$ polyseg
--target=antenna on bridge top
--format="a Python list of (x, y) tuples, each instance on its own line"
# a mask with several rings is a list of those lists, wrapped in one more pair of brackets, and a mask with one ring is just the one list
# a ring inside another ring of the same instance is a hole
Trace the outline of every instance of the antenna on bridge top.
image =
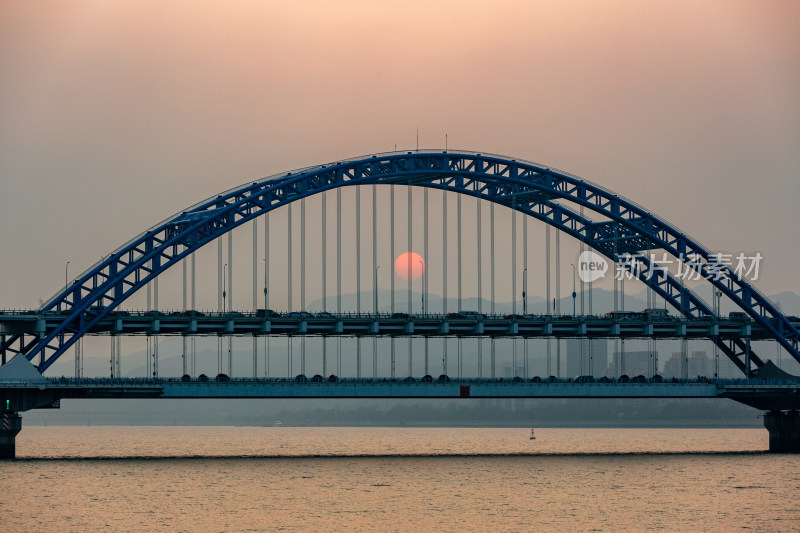
[(416, 151), (419, 151), (419, 129), (417, 126), (416, 133)]
[(447, 151), (448, 147), (448, 136), (446, 132), (445, 137), (445, 151)]

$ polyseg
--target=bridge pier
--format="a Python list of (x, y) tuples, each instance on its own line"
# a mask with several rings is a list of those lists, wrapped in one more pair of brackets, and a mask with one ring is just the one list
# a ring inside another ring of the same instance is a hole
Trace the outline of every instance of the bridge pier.
[(21, 431), (22, 425), (22, 417), (16, 412), (3, 412), (0, 416), (0, 459), (11, 459), (15, 458), (15, 437)]
[(764, 414), (764, 425), (769, 433), (769, 451), (779, 453), (800, 453), (800, 413), (797, 411), (770, 411)]

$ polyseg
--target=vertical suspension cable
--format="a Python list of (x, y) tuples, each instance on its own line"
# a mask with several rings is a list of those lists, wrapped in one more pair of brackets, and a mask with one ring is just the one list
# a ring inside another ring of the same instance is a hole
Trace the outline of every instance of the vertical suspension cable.
[[(258, 305), (258, 226), (257, 219), (253, 219), (253, 239), (252, 262), (252, 287), (253, 311), (257, 313)], [(253, 378), (257, 378), (258, 376), (257, 366), (258, 350), (258, 335), (254, 332), (252, 336)]]
[(412, 208), (412, 186), (411, 181), (409, 178), (407, 189), (407, 209), (408, 213), (407, 218), (407, 251), (408, 255), (407, 268), (407, 278), (408, 313), (413, 314), (412, 301), (412, 285), (413, 265), (411, 256), (413, 239), (412, 238), (413, 234), (412, 219), (413, 215)]
[(306, 249), (305, 243), (306, 235), (306, 200), (304, 197), (301, 202), (300, 226), (301, 234), (300, 245), (301, 243), (300, 256), (300, 276), (301, 280), (300, 287), (300, 309), (305, 312), (306, 308), (306, 289), (305, 285)]
[(158, 334), (155, 334), (153, 338), (153, 378), (157, 378), (159, 374), (158, 371), (159, 346), (158, 338)]
[(228, 277), (227, 284), (228, 310), (234, 310), (233, 272), (234, 267), (233, 260), (233, 232), (229, 230), (228, 234), (228, 268), (227, 273)]
[[(361, 220), (361, 214), (360, 186), (356, 186), (356, 310), (360, 317), (361, 309)], [(356, 346), (357, 350), (356, 357), (356, 377), (360, 379), (361, 377), (361, 336), (356, 336)]]
[(395, 185), (391, 184), (390, 187), (390, 263), (391, 267), (390, 284), (390, 312), (395, 313), (395, 278), (394, 274), (395, 258)]
[[(394, 270), (395, 264), (395, 204), (394, 200), (395, 192), (395, 185), (390, 185), (390, 274), (390, 313), (395, 313), (395, 274)], [(390, 374), (393, 379), (395, 376), (395, 339), (393, 335), (390, 340)]]
[[(523, 278), (522, 282), (523, 286), (522, 296), (523, 300), (523, 316), (528, 315), (527, 302), (527, 281), (528, 259), (528, 217), (526, 214), (523, 218)], [(524, 377), (527, 378), (529, 374), (528, 359), (528, 339), (524, 336), (522, 340), (523, 344), (524, 370)]]
[(217, 241), (218, 245), (218, 311), (221, 312), (223, 311), (223, 245), (223, 238), (220, 236)]
[(323, 191), (321, 197), (321, 228), (322, 246), (321, 250), (322, 276), (322, 310), (327, 312), (327, 274), (326, 270), (327, 264), (327, 216), (326, 212), (327, 208), (326, 191)]
[(423, 296), (423, 307), (428, 306), (428, 308), (422, 310), (423, 314), (429, 311), (428, 285), (429, 281), (428, 269), (429, 261), (429, 240), (428, 236), (429, 220), (428, 195), (429, 191), (427, 187), (424, 190), (424, 202), (423, 229), (424, 245), (423, 282), (422, 286)]
[(188, 265), (185, 259), (182, 262), (182, 310), (185, 311), (187, 310), (188, 298), (188, 292), (187, 273)]
[[(619, 283), (620, 291), (620, 311), (624, 313), (625, 307), (625, 299), (624, 284), (625, 278), (624, 271)], [(620, 345), (621, 357), (624, 364), (625, 358), (625, 338), (621, 336), (620, 341)]]
[[(426, 312), (425, 305), (429, 306), (429, 295), (428, 291), (429, 275), (428, 271), (429, 257), (429, 245), (428, 230), (429, 224), (428, 195), (429, 191), (427, 187), (424, 190), (424, 229), (423, 233), (424, 239), (424, 254), (422, 291), (423, 291), (422, 310), (423, 316)], [(429, 338), (426, 334), (424, 338), (424, 375), (429, 375)]]
[(458, 301), (457, 309), (459, 313), (463, 310), (462, 303), (462, 195), (457, 193), (457, 251), (458, 269), (457, 267)]
[[(374, 275), (373, 289), (374, 305), (374, 313), (377, 321), (379, 311), (378, 302), (378, 281), (377, 274), (378, 270), (377, 259), (377, 202), (376, 185), (372, 184), (372, 271)], [(373, 363), (372, 367), (373, 373), (373, 379), (377, 379), (377, 336), (373, 335)]]
[[(341, 188), (337, 188), (337, 312), (340, 316), (342, 312), (342, 289), (341, 285), (342, 273), (342, 257), (341, 244), (342, 234), (341, 211)], [(341, 377), (342, 352), (341, 335), (337, 336), (337, 375)]]
[[(555, 289), (556, 295), (556, 314), (561, 315), (560, 306), (560, 231), (556, 231), (555, 236), (555, 258), (556, 266), (555, 271), (556, 285)], [(556, 376), (561, 377), (560, 367), (561, 369), (561, 339), (557, 337), (556, 340)]]
[(517, 247), (517, 234), (516, 230), (517, 220), (517, 210), (516, 197), (512, 198), (511, 215), (511, 273), (512, 299), (512, 314), (517, 315), (517, 280), (516, 276), (517, 272), (517, 267), (516, 263), (517, 257), (516, 251)]
[[(264, 216), (264, 230), (265, 250), (264, 254), (265, 270), (265, 283), (264, 287), (265, 309), (270, 309), (269, 298), (269, 242), (270, 238), (269, 227), (269, 222), (270, 214), (268, 211)], [(265, 339), (265, 377), (270, 377), (270, 337), (269, 332), (266, 332)]]
[[(511, 264), (512, 305), (512, 312), (513, 320), (516, 321), (517, 309), (517, 266), (516, 262), (517, 238), (516, 228), (517, 220), (517, 211), (516, 196), (512, 197), (511, 216), (512, 235), (511, 236), (511, 253), (512, 257)], [(512, 347), (512, 377), (517, 377), (517, 336), (511, 337)]]
[[(289, 203), (287, 207), (287, 292), (287, 311), (292, 312), (292, 248), (292, 203)], [(292, 336), (287, 336), (287, 377), (292, 377)]]
[[(322, 293), (322, 310), (327, 313), (327, 211), (327, 204), (326, 191), (323, 191), (321, 197), (321, 226), (322, 242), (321, 257)], [(327, 376), (327, 336), (322, 335), (322, 375)]]
[[(591, 317), (593, 314), (592, 296), (593, 292), (593, 283), (590, 277), (588, 284), (587, 302), (588, 304), (588, 313)], [(593, 362), (593, 356), (594, 344), (597, 344), (592, 338), (588, 342), (589, 355), (591, 363), (592, 369), (594, 369)], [(605, 344), (606, 350), (607, 354), (607, 340), (602, 340)], [(606, 369), (600, 369), (601, 372), (605, 372)]]
[[(190, 292), (191, 296), (191, 309), (196, 311), (196, 257), (195, 252), (192, 252), (191, 257), (191, 290)], [(191, 336), (190, 344), (191, 356), (190, 360), (191, 362), (191, 375), (195, 376), (196, 360), (196, 335), (194, 332)]]
[[(715, 365), (714, 376), (715, 378), (719, 378), (719, 331), (717, 328), (717, 336), (715, 341), (713, 344), (713, 353)], [(718, 321), (721, 312), (720, 305), (720, 301), (721, 291), (715, 287), (714, 289), (715, 313)], [(781, 368), (781, 357), (780, 344), (776, 342), (776, 358), (779, 368)]]
[[(476, 200), (477, 243), (477, 256), (476, 260), (477, 268), (477, 283), (478, 305), (478, 312), (481, 316), (483, 311), (482, 300), (482, 243), (481, 200), (478, 196)], [(478, 377), (482, 377), (482, 369), (483, 365), (482, 354), (483, 343), (481, 337), (477, 337), (478, 361)], [(476, 194), (478, 190), (478, 181), (475, 179), (474, 183)]]
[[(306, 232), (306, 198), (301, 198), (301, 213), (300, 217), (301, 233), (301, 258), (300, 270), (301, 284), (301, 303), (301, 311), (306, 311), (306, 293), (305, 289), (306, 261), (306, 248), (305, 244)], [(301, 335), (301, 374), (306, 376), (306, 335)]]
[[(408, 295), (408, 313), (410, 316), (413, 312), (412, 303), (412, 275), (414, 265), (412, 263), (413, 260), (411, 255), (412, 251), (413, 235), (413, 228), (412, 223), (413, 217), (412, 182), (409, 178), (407, 188), (407, 209), (408, 213), (407, 218), (407, 245), (408, 243), (407, 255)], [(410, 334), (407, 339), (408, 351), (408, 363), (409, 377), (413, 375), (412, 368), (412, 337)]]
[(292, 245), (293, 241), (292, 236), (292, 203), (289, 203), (287, 207), (287, 277), (287, 311), (292, 312), (292, 272), (293, 274), (292, 265)]
[[(188, 263), (186, 259), (181, 261), (182, 265), (182, 310), (185, 316), (187, 310), (188, 300), (188, 286), (187, 277)], [(187, 350), (187, 337), (185, 333), (182, 337), (182, 372), (185, 376), (188, 372)]]
[[(552, 315), (551, 308), (551, 233), (549, 219), (547, 219), (545, 223), (546, 273), (546, 315)], [(552, 334), (547, 337), (546, 344), (546, 357), (547, 375), (552, 377), (552, 356), (551, 354)]]
[[(493, 201), (490, 205), (490, 280), (491, 294), (491, 314), (495, 316), (495, 205)], [(494, 335), (490, 341), (490, 377), (496, 378), (496, 343)]]
[[(583, 278), (580, 274), (580, 260), (582, 257), (585, 250), (585, 243), (584, 239), (585, 233), (582, 232), (579, 241), (579, 259), (578, 263), (580, 306), (580, 314), (582, 318), (585, 314), (584, 303), (584, 283)], [(587, 344), (588, 342), (588, 359), (589, 363), (588, 368), (588, 374), (594, 376), (594, 372), (591, 347), (591, 340), (587, 340), (586, 334), (580, 338), (580, 360), (582, 365), (585, 358), (586, 358)], [(584, 211), (584, 206), (580, 205), (579, 212), (583, 219)], [(575, 275), (573, 271), (573, 276)]]
[[(156, 333), (153, 338), (153, 377), (158, 378), (158, 360), (159, 352), (158, 348), (159, 346), (158, 333)], [(159, 290), (158, 277), (155, 277), (153, 281), (153, 300), (154, 310), (159, 311)], [(153, 263), (151, 261), (151, 267), (153, 267)]]
[[(447, 224), (447, 194), (443, 189), (442, 194), (442, 273), (442, 288), (443, 298), (442, 302), (443, 308), (443, 314), (447, 314), (447, 251), (447, 241), (448, 237)], [(446, 350), (446, 342), (445, 344), (445, 352)]]
[[(148, 378), (152, 377), (152, 352), (151, 348), (152, 340), (152, 328), (149, 328), (146, 334), (146, 372)], [(146, 309), (149, 314), (152, 309), (152, 302), (151, 304), (152, 296), (152, 283), (148, 282), (146, 286)], [(222, 269), (220, 265), (219, 273), (221, 280), (222, 273)], [(76, 350), (76, 356), (80, 357), (80, 353)], [(80, 364), (80, 360), (76, 360), (76, 364)], [(78, 372), (80, 378), (80, 368), (77, 368)], [(220, 302), (221, 300), (221, 289), (220, 291)]]
[[(233, 286), (233, 231), (228, 231), (228, 268), (227, 273), (228, 277), (227, 284), (227, 289), (228, 303), (227, 310), (233, 310), (234, 308), (233, 293), (234, 295)], [(233, 338), (232, 334), (227, 335), (228, 343), (228, 372), (229, 376), (233, 376), (232, 367), (232, 350)]]
[(256, 312), (258, 308), (258, 228), (257, 219), (253, 219), (253, 239), (252, 262), (252, 291), (253, 311)]
[[(443, 222), (442, 231), (442, 246), (443, 250), (442, 261), (442, 274), (443, 308), (443, 314), (447, 316), (447, 241), (448, 237), (447, 226), (447, 195), (445, 190), (442, 190), (442, 218)], [(443, 338), (442, 367), (442, 373), (447, 376), (448, 342), (446, 334)]]
[[(82, 356), (82, 338), (78, 338), (78, 339), (75, 343), (75, 370), (76, 378), (82, 378), (83, 374), (82, 369), (83, 369)], [(147, 356), (148, 364), (148, 374), (149, 372), (149, 342), (150, 338), (148, 335), (148, 352)]]

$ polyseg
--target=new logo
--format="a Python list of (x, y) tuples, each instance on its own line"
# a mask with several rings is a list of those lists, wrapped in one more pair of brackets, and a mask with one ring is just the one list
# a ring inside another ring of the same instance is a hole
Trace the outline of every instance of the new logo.
[(604, 257), (590, 250), (586, 250), (579, 255), (578, 262), (578, 272), (580, 279), (584, 282), (591, 282), (604, 277), (609, 267), (608, 263)]

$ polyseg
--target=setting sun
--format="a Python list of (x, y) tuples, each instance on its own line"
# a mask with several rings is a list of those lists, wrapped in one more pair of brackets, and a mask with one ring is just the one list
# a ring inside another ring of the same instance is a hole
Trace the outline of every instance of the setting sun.
[(398, 256), (395, 262), (394, 268), (397, 275), (404, 280), (409, 280), (409, 265), (410, 267), (411, 280), (416, 280), (420, 278), (425, 269), (425, 263), (422, 257), (418, 254), (414, 252), (405, 252)]

